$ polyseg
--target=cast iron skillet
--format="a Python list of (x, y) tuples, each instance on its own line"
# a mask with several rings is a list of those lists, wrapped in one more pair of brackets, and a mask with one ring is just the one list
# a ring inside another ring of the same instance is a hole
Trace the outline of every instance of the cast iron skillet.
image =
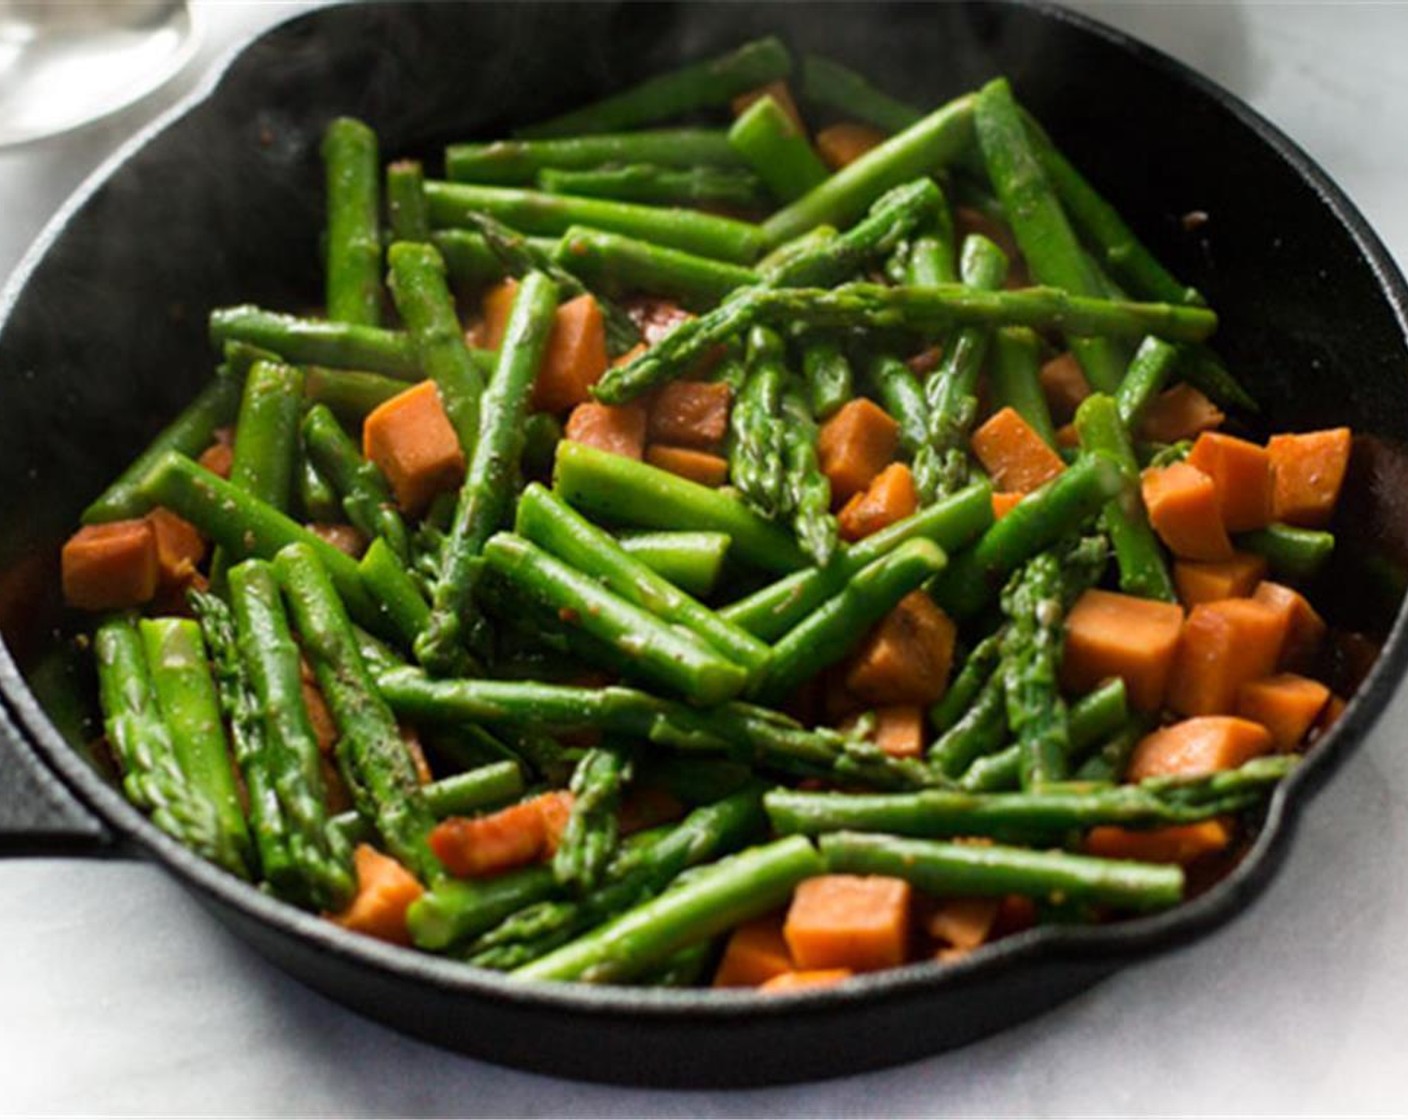
[[(0, 611), (8, 644), (0, 659), (0, 838), (5, 850), (136, 854), (159, 861), (260, 952), (317, 990), (408, 1033), (495, 1061), (568, 1076), (665, 1085), (741, 1085), (822, 1077), (894, 1063), (961, 1044), (1052, 1007), (1134, 958), (1190, 940), (1241, 911), (1266, 882), (1286, 849), (1299, 806), (1383, 709), (1408, 660), (1397, 593), (1365, 611), (1394, 626), (1382, 656), (1337, 729), (1275, 797), (1259, 839), (1237, 870), (1210, 892), (1171, 912), (1103, 928), (1030, 931), (945, 968), (917, 965), (795, 997), (531, 985), (364, 939), (273, 901), (194, 857), (150, 826), (57, 730), (19, 672), (56, 619), (54, 557), (82, 507), (208, 377), (213, 364), (203, 328), (210, 307), (248, 301), (294, 310), (319, 301), (320, 130), (333, 114), (354, 113), (379, 129), (386, 154), (433, 150), (450, 137), (490, 137), (638, 78), (768, 32), (839, 57), (917, 103), (932, 105), (1004, 72), (1061, 143), (1178, 274), (1204, 291), (1222, 316), (1219, 347), (1266, 407), (1266, 430), (1345, 423), (1393, 441), (1408, 436), (1408, 290), (1383, 247), (1348, 200), (1296, 146), (1231, 96), (1158, 53), (1085, 19), (1048, 7), (995, 4), (557, 5), (368, 5), (314, 11), (272, 30), (238, 53), (214, 88), (128, 144), (55, 217), (6, 290), (0, 317)], [(1194, 210), (1209, 218), (1192, 232), (1179, 219)], [(1371, 505), (1383, 486), (1355, 483)], [(1340, 547), (1351, 564), (1368, 549)]]

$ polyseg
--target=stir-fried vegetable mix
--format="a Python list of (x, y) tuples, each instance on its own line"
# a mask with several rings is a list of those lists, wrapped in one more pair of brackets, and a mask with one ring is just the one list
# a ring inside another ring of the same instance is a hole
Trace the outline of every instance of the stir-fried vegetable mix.
[(1348, 429), (1244, 438), (1256, 406), (1210, 347), (1217, 314), (1166, 270), (998, 79), (926, 114), (903, 105), (844, 68), (767, 39), (654, 79), (505, 140), (451, 145), (438, 180), (412, 159), (382, 165), (377, 135), (360, 121), (334, 120), (326, 132), (325, 319), (247, 306), (214, 309), (209, 329), (220, 363), (213, 381), (90, 508), (63, 552), (64, 594), (93, 636), (106, 744), (129, 796), (159, 827), (227, 870), (353, 930), (529, 978), (793, 990), (919, 959), (949, 960), (1037, 923), (1102, 921), (1173, 906), (1232, 866), (1276, 785), (1343, 708), (1318, 669), (1326, 626), (1301, 590), (1335, 546), (1327, 530), (1349, 459)]

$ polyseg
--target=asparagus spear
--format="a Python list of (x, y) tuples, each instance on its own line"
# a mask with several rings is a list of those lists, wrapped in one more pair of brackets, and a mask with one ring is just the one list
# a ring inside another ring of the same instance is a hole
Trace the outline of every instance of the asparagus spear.
[(241, 866), (237, 852), (232, 852), (214, 804), (189, 781), (180, 765), (171, 729), (162, 714), (136, 618), (117, 614), (100, 623), (94, 638), (104, 732), (122, 771), (122, 789), (138, 808), (149, 811), (156, 826), (205, 858), (236, 870)]
[(574, 226), (564, 234), (553, 255), (554, 262), (587, 285), (614, 297), (633, 292), (647, 292), (678, 299), (692, 307), (712, 306), (737, 289), (757, 283), (758, 277), (751, 269), (603, 231)]
[(955, 725), (976, 699), (998, 665), (1001, 642), (1001, 631), (996, 631), (986, 637), (975, 646), (948, 687), (943, 697), (930, 708), (929, 719), (932, 726), (941, 735)]
[(567, 503), (599, 520), (651, 528), (717, 531), (731, 537), (733, 554), (740, 560), (766, 571), (785, 573), (808, 567), (808, 560), (786, 531), (760, 517), (735, 497), (688, 481), (668, 472), (576, 442), (564, 441), (558, 448), (553, 487)]
[(703, 704), (716, 704), (742, 691), (748, 673), (691, 633), (668, 625), (652, 614), (601, 587), (593, 577), (566, 565), (515, 534), (499, 533), (483, 547), (483, 562), (503, 579), (557, 614), (568, 627), (577, 628), (615, 648), (637, 676)]
[(889, 526), (840, 551), (828, 568), (807, 568), (763, 588), (718, 612), (721, 616), (767, 642), (782, 636), (842, 589), (861, 570), (910, 540), (928, 539), (948, 553), (956, 553), (992, 525), (991, 488), (981, 482)]
[(760, 668), (771, 656), (766, 645), (672, 585), (544, 487), (532, 483), (520, 496), (515, 529), (523, 536), (577, 570), (589, 572), (615, 594), (665, 622), (681, 627), (718, 650), (727, 658), (751, 671)]
[(831, 873), (893, 876), (907, 880), (920, 890), (938, 897), (999, 897), (1012, 894), (1140, 911), (1166, 908), (1183, 900), (1184, 871), (1176, 866), (1097, 858), (1060, 852), (1041, 852), (1019, 847), (947, 843), (847, 832), (824, 836), (819, 844), (828, 869)]
[[(505, 273), (505, 264), (480, 234), (468, 229), (432, 230), (429, 239), (444, 260), (447, 275), (453, 287), (460, 293), (477, 294), (479, 289), (502, 278)], [(554, 242), (550, 239), (542, 239), (541, 251), (548, 251)]]
[(411, 755), (388, 708), (363, 661), (343, 604), (318, 555), (305, 545), (293, 544), (279, 551), (272, 564), (288, 601), (303, 646), (339, 731), (338, 760), (362, 814), (373, 821), (388, 851), (425, 884), (444, 874), (426, 842), (435, 821), (421, 791)]
[(782, 363), (780, 340), (774, 332), (756, 327), (749, 335), (747, 375), (729, 413), (729, 480), (751, 508), (769, 520), (778, 520), (788, 511), (784, 481), (783, 446), (784, 438), (781, 411), (782, 389), (789, 375)]
[(1150, 333), (1175, 340), (1193, 340), (1209, 335), (1216, 325), (1216, 316), (1206, 309), (1159, 304), (1141, 304), (1074, 296), (1060, 289), (1036, 287), (1006, 292), (978, 292), (960, 286), (896, 287), (854, 282), (834, 289), (756, 288), (740, 293), (710, 313), (683, 322), (642, 355), (608, 370), (592, 391), (604, 403), (623, 404), (656, 385), (685, 373), (710, 349), (754, 325), (802, 325), (820, 328), (902, 328), (930, 334), (958, 325), (979, 324), (991, 327), (1023, 325), (1039, 329), (1061, 328), (1071, 333), (1139, 337)]
[(331, 524), (341, 521), (344, 515), (341, 501), (329, 482), (317, 468), (308, 455), (305, 448), (299, 447), (295, 464), (296, 501), (294, 505), (293, 516), (307, 523)]
[[(1120, 573), (1120, 588), (1128, 594), (1171, 602), (1176, 601), (1177, 596), (1163, 556), (1162, 548), (1149, 523), (1138, 488), (1131, 488), (1107, 504), (1104, 513), (1104, 522), (1113, 544)], [(1101, 451), (1122, 463), (1131, 474), (1139, 468), (1122, 423), (1117, 404), (1110, 396), (1097, 393), (1086, 399), (1077, 410), (1075, 422), (1082, 446), (1086, 451)]]
[(82, 513), (83, 524), (94, 524), (138, 516), (145, 510), (138, 486), (161, 457), (170, 451), (193, 457), (197, 456), (213, 441), (215, 430), (234, 421), (243, 390), (243, 380), (232, 376), (217, 376), (122, 472)]
[(728, 133), (728, 142), (764, 183), (775, 197), (782, 202), (793, 202), (828, 178), (828, 170), (793, 119), (770, 94), (754, 101), (735, 121)]
[(766, 673), (753, 685), (752, 693), (774, 702), (785, 699), (791, 692), (822, 669), (842, 659), (853, 647), (862, 634), (892, 609), (904, 597), (945, 567), (946, 556), (938, 546), (927, 540), (909, 540), (862, 569), (840, 591), (775, 643)]
[(813, 54), (805, 54), (801, 63), (801, 90), (806, 99), (828, 107), (845, 116), (869, 123), (889, 132), (902, 132), (920, 120), (923, 115), (920, 111), (886, 94), (869, 83), (863, 76), (831, 59)]
[(989, 375), (994, 408), (1012, 407), (1051, 448), (1058, 448), (1055, 428), (1039, 378), (1041, 341), (1033, 331), (1022, 327), (1008, 327), (994, 333)]
[(550, 194), (523, 188), (482, 186), (431, 180), (425, 184), (432, 225), (437, 228), (465, 226), (468, 214), (479, 210), (526, 234), (559, 235), (574, 225), (583, 225), (631, 236), (705, 256), (741, 264), (753, 261), (765, 242), (760, 228), (750, 223), (686, 209), (658, 207), (602, 199)]
[(991, 526), (972, 548), (957, 557), (930, 590), (938, 603), (955, 618), (968, 619), (982, 610), (1005, 580), (1020, 565), (1082, 524), (1135, 481), (1120, 463), (1097, 451), (1083, 456), (1060, 475), (1019, 502), (1002, 520)]
[(400, 649), (412, 650), (416, 640), (429, 624), (431, 613), (420, 586), (384, 538), (374, 538), (357, 565), (357, 571), (366, 592), (375, 602), (385, 622), (382, 631), (396, 635)]
[(960, 280), (957, 248), (952, 215), (946, 198), (916, 231), (903, 258), (903, 280), (904, 284), (921, 286), (956, 282)]
[(949, 778), (957, 779), (978, 760), (993, 754), (1002, 746), (1009, 729), (1003, 674), (999, 668), (994, 670), (979, 688), (973, 701), (953, 723), (945, 729), (929, 750), (927, 760)]
[(327, 220), (326, 305), (329, 320), (376, 327), (381, 319), (381, 248), (379, 234), (380, 201), (378, 196), (379, 154), (376, 134), (362, 122), (343, 116), (332, 121), (325, 131), (321, 150), (325, 167)]
[(484, 390), (484, 379), (468, 349), (451, 294), (446, 283), (444, 263), (434, 246), (417, 242), (398, 242), (388, 249), (389, 283), (396, 307), (406, 325), (424, 374), (436, 383), (442, 403), (467, 460), (473, 455), (479, 431), (480, 400)]
[(1236, 548), (1264, 556), (1268, 561), (1273, 575), (1298, 582), (1304, 582), (1313, 578), (1328, 560), (1335, 546), (1335, 539), (1332, 533), (1322, 530), (1299, 528), (1279, 523), (1274, 523), (1265, 529), (1240, 534), (1235, 539)]
[[(984, 86), (977, 99), (975, 117), (976, 131), (988, 172), (1031, 271), (1039, 281), (1084, 297), (1098, 294), (1099, 287), (1029, 139), (1008, 82), (1000, 77)], [(1115, 392), (1123, 375), (1125, 362), (1118, 347), (1108, 338), (1093, 338), (1077, 330), (1071, 331), (1070, 344), (1093, 387), (1102, 391)]]
[(418, 160), (399, 160), (388, 165), (385, 174), (386, 207), (393, 241), (426, 242), (431, 238), (429, 218), (424, 196), (424, 178), (422, 166)]
[(819, 225), (828, 224), (841, 228), (851, 224), (867, 207), (888, 190), (900, 184), (935, 173), (954, 160), (972, 142), (974, 98), (968, 94), (940, 108), (846, 166), (804, 196), (770, 217), (761, 227), (767, 246), (774, 247)]
[(187, 785), (187, 797), (205, 803), (213, 817), (213, 832), (196, 837), (202, 843), (199, 853), (240, 877), (248, 878), (253, 851), (222, 724), (221, 712), (198, 623), (185, 618), (142, 619), (139, 626), (151, 687), (168, 731), (174, 759)]
[[(505, 805), (521, 797), (525, 789), (522, 769), (518, 762), (506, 759), (483, 765), (422, 786), (422, 792), (433, 816), (439, 821), (452, 816), (463, 816)], [(372, 825), (354, 809), (332, 818), (327, 827), (350, 844), (369, 839), (373, 833)]]
[(254, 364), (247, 376), (237, 426), (229, 482), (278, 510), (288, 510), (290, 500), (304, 377), (298, 367), (262, 361)]
[(817, 420), (825, 420), (853, 397), (853, 377), (851, 365), (843, 349), (832, 339), (821, 336), (807, 336), (802, 343), (802, 369), (807, 388), (808, 400), (812, 413)]
[(434, 587), (432, 617), (416, 644), (416, 654), (421, 663), (447, 670), (454, 662), (475, 618), (473, 596), (485, 542), (506, 521), (514, 478), (518, 473), (524, 438), (523, 427), (532, 388), (554, 321), (557, 294), (555, 284), (541, 273), (530, 273), (521, 284), (508, 322), (499, 361), (480, 413), (478, 430)]
[[(946, 341), (942, 363), (925, 384), (927, 427), (922, 447), (914, 454), (915, 481), (920, 494), (931, 499), (957, 490), (970, 479), (971, 470), (967, 448), (969, 434), (977, 413), (978, 381), (987, 353), (992, 331), (973, 324), (954, 330)], [(1002, 288), (1008, 271), (1008, 260), (1000, 248), (982, 235), (971, 235), (963, 244), (960, 272), (963, 285), (977, 291), (996, 291)]]
[(872, 391), (885, 411), (899, 424), (899, 439), (901, 447), (907, 455), (913, 456), (925, 445), (929, 423), (929, 411), (924, 392), (916, 375), (904, 362), (892, 354), (882, 353), (872, 357), (866, 368), (866, 378)]
[(524, 444), (521, 456), (522, 474), (524, 478), (546, 480), (550, 478), (558, 444), (563, 440), (565, 433), (563, 424), (550, 412), (533, 412), (528, 415), (524, 423)]
[(1062, 574), (1060, 560), (1055, 552), (1044, 552), (1031, 559), (1002, 593), (1002, 607), (1010, 621), (1003, 638), (1001, 673), (1007, 711), (1007, 721), (1020, 746), (1021, 785), (1029, 790), (1064, 778), (1070, 751), (1066, 706), (1059, 689), (1058, 674), (1063, 638)]
[(537, 175), (537, 186), (546, 192), (660, 205), (683, 204), (695, 206), (720, 206), (750, 210), (764, 206), (765, 190), (757, 175), (745, 169), (694, 165), (682, 169), (657, 163), (638, 163), (570, 170), (545, 169)]
[(1130, 757), (1148, 729), (1146, 720), (1137, 717), (1130, 719), (1106, 740), (1097, 752), (1083, 761), (1076, 773), (1076, 780), (1081, 781), (1092, 781), (1120, 782), (1124, 778)]
[(786, 76), (791, 71), (791, 57), (785, 46), (774, 36), (748, 42), (723, 56), (697, 62), (651, 78), (601, 100), (518, 132), (520, 136), (531, 139), (618, 131), (648, 125), (697, 110), (727, 103), (732, 97)]
[(1137, 350), (1115, 395), (1120, 420), (1129, 432), (1135, 430), (1144, 411), (1163, 387), (1179, 359), (1178, 348), (1158, 338), (1151, 337), (1145, 339)]
[(488, 930), (524, 908), (553, 896), (559, 889), (551, 867), (544, 863), (506, 872), (488, 879), (462, 880), (442, 878), (407, 909), (407, 925), (415, 944), (422, 949), (439, 950)]
[(569, 788), (573, 796), (573, 806), (553, 860), (553, 872), (559, 883), (580, 891), (589, 891), (600, 884), (619, 843), (618, 809), (623, 789), (632, 777), (631, 753), (618, 745), (590, 749), (576, 766)]
[(822, 872), (823, 864), (815, 849), (802, 837), (790, 837), (728, 857), (703, 869), (687, 882), (678, 884), (649, 902), (627, 911), (607, 924), (512, 973), (522, 978), (598, 982), (620, 982), (642, 974), (680, 950), (772, 909), (785, 900), (799, 881)]
[(699, 600), (711, 596), (717, 584), (732, 541), (725, 533), (699, 531), (656, 532), (637, 531), (618, 534), (617, 542), (623, 550), (684, 593)]
[(375, 373), (334, 369), (317, 366), (306, 366), (304, 373), (304, 397), (307, 402), (324, 405), (344, 421), (357, 425), (374, 409), (405, 390), (407, 386), (404, 382)]
[(363, 458), (355, 445), (327, 407), (316, 403), (304, 416), (302, 428), (308, 456), (341, 496), (341, 503), (349, 522), (371, 539), (382, 538), (396, 557), (406, 564), (410, 559), (409, 536), (387, 481), (375, 464)]
[(562, 170), (594, 172), (605, 167), (624, 165), (653, 165), (668, 169), (739, 168), (742, 162), (721, 129), (677, 128), (615, 132), (532, 140), (502, 140), (485, 143), (460, 143), (447, 146), (445, 153), (446, 174), (450, 180), (470, 183), (514, 185), (531, 183), (545, 171), (552, 175)]
[(831, 493), (829, 480), (821, 470), (817, 451), (818, 429), (801, 384), (794, 378), (785, 385), (781, 402), (785, 505), (790, 509), (793, 526), (799, 543), (818, 568), (829, 565), (838, 546), (838, 524), (831, 512)]

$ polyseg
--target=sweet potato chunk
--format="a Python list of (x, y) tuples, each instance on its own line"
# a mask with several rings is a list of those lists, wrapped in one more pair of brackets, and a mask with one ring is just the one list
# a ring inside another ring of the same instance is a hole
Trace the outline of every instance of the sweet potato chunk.
[(1277, 664), (1277, 668), (1293, 671), (1304, 671), (1313, 663), (1327, 632), (1327, 625), (1304, 596), (1292, 588), (1270, 581), (1261, 581), (1252, 595), (1255, 600), (1275, 610), (1285, 618), (1286, 635)]
[(992, 934), (998, 918), (1001, 902), (1000, 898), (947, 898), (938, 902), (924, 920), (924, 928), (929, 935), (955, 949), (971, 950), (984, 944)]
[(421, 513), (440, 492), (457, 487), (464, 475), (465, 461), (458, 439), (445, 411), (435, 384), (427, 379), (379, 405), (366, 419), (363, 428), (363, 454), (378, 467), (388, 479), (403, 511), (413, 516)]
[(853, 970), (845, 968), (790, 971), (782, 973), (768, 980), (759, 987), (759, 992), (776, 993), (830, 986), (850, 978), (853, 974)]
[(821, 468), (831, 484), (833, 504), (842, 504), (855, 494), (866, 489), (875, 478), (894, 458), (898, 447), (899, 425), (877, 405), (865, 398), (857, 398), (848, 402), (821, 426), (818, 439), (818, 455)]
[(799, 970), (843, 968), (864, 971), (893, 967), (903, 963), (907, 954), (911, 897), (911, 886), (904, 880), (881, 876), (823, 875), (803, 881), (796, 889), (784, 925), (784, 936)]
[(724, 458), (708, 452), (686, 447), (675, 447), (662, 444), (653, 444), (645, 451), (645, 461), (652, 465), (702, 485), (716, 488), (724, 485), (728, 477), (728, 462)]
[(1091, 394), (1092, 389), (1078, 360), (1071, 352), (1067, 351), (1041, 365), (1039, 379), (1054, 423), (1064, 425), (1072, 420), (1078, 407)]
[(1007, 491), (995, 491), (992, 495), (992, 503), (994, 520), (999, 520), (1012, 510), (1026, 495), (1019, 493)]
[(874, 705), (916, 704), (929, 705), (941, 698), (947, 688), (956, 635), (955, 625), (924, 591), (915, 591), (906, 596), (866, 637), (851, 661), (845, 677), (845, 688), (862, 701)]
[(993, 480), (994, 488), (1000, 491), (1031, 492), (1062, 472), (1065, 465), (1061, 458), (1013, 408), (1005, 407), (993, 415), (972, 434), (972, 452)]
[(610, 453), (638, 460), (643, 457), (646, 434), (646, 414), (643, 406), (635, 402), (618, 406), (604, 405), (592, 400), (576, 406), (570, 414), (565, 429), (565, 439), (588, 445)]
[(358, 844), (354, 854), (358, 883), (357, 892), (348, 907), (339, 913), (328, 915), (333, 922), (348, 929), (397, 944), (410, 945), (411, 941), (406, 923), (406, 911), (423, 893), (423, 887), (415, 877), (397, 861), (368, 844)]
[(61, 574), (64, 599), (71, 606), (93, 611), (131, 607), (150, 601), (157, 590), (159, 573), (157, 540), (153, 525), (145, 518), (84, 526), (64, 544), (61, 556)]
[(919, 505), (919, 497), (910, 468), (902, 463), (892, 463), (879, 474), (864, 491), (853, 495), (840, 512), (838, 519), (840, 537), (847, 541), (857, 541), (915, 513)]
[(717, 447), (727, 434), (732, 390), (722, 382), (676, 381), (665, 384), (653, 396), (649, 405), (647, 431), (651, 442), (708, 450)]
[(1352, 443), (1350, 428), (1339, 428), (1303, 434), (1273, 436), (1267, 446), (1273, 477), (1272, 514), (1274, 520), (1311, 528), (1321, 528), (1330, 521), (1347, 470)]
[(1232, 558), (1233, 549), (1223, 522), (1215, 484), (1209, 476), (1186, 463), (1175, 463), (1167, 467), (1145, 470), (1142, 476), (1142, 495), (1152, 527), (1166, 546), (1181, 558), (1205, 561), (1222, 561)]
[(1230, 714), (1235, 711), (1238, 688), (1243, 684), (1273, 673), (1286, 635), (1286, 619), (1277, 611), (1252, 599), (1231, 599), (1195, 606), (1184, 623), (1166, 696), (1167, 707), (1184, 716)]
[(558, 306), (535, 381), (532, 400), (532, 409), (557, 413), (589, 400), (591, 387), (600, 379), (608, 364), (604, 317), (596, 299), (589, 294), (583, 294)]
[(148, 512), (146, 519), (152, 527), (156, 542), (159, 586), (163, 588), (183, 588), (197, 573), (197, 568), (206, 553), (206, 542), (194, 525), (164, 507), (157, 507)]
[(564, 791), (553, 791), (495, 812), (474, 818), (452, 817), (440, 822), (430, 833), (429, 841), (432, 850), (452, 876), (473, 878), (487, 877), (549, 857), (556, 848), (571, 805), (571, 794)]
[(1205, 602), (1250, 596), (1267, 571), (1267, 562), (1264, 557), (1253, 553), (1236, 553), (1227, 561), (1200, 561), (1178, 560), (1174, 566), (1174, 581), (1181, 601), (1189, 607)]
[[(892, 757), (905, 758), (918, 758), (924, 753), (925, 741), (925, 720), (923, 708), (917, 705), (885, 705), (873, 709), (874, 729), (871, 738), (881, 750)], [(853, 729), (864, 716), (858, 714), (843, 725), (848, 729)]]
[(1265, 449), (1247, 441), (1216, 432), (1203, 432), (1197, 439), (1186, 461), (1188, 465), (1200, 470), (1211, 479), (1215, 488), (1224, 526), (1229, 533), (1248, 531), (1265, 527), (1271, 521), (1271, 460)]
[(1183, 612), (1178, 605), (1096, 589), (1085, 592), (1067, 615), (1065, 646), (1061, 673), (1063, 689), (1073, 694), (1084, 694), (1109, 678), (1118, 677), (1124, 681), (1130, 704), (1141, 711), (1156, 711), (1162, 704), (1183, 624)]
[(1323, 711), (1331, 696), (1330, 689), (1320, 682), (1291, 672), (1244, 683), (1238, 691), (1236, 711), (1238, 715), (1260, 724), (1269, 731), (1276, 751), (1290, 752), (1303, 742)]
[(885, 141), (886, 134), (868, 125), (848, 121), (833, 125), (819, 131), (815, 138), (815, 148), (823, 161), (832, 172), (841, 169)]
[(713, 980), (713, 987), (757, 987), (776, 977), (793, 970), (794, 966), (782, 929), (781, 914), (772, 914), (741, 924), (731, 933)]
[(1157, 396), (1146, 409), (1139, 424), (1139, 435), (1144, 440), (1156, 443), (1175, 443), (1181, 440), (1193, 438), (1202, 432), (1218, 428), (1225, 420), (1225, 414), (1199, 390), (1185, 383), (1180, 383)]
[(1136, 782), (1147, 778), (1171, 775), (1191, 777), (1239, 767), (1254, 758), (1269, 753), (1273, 747), (1270, 733), (1259, 724), (1234, 716), (1208, 716), (1189, 719), (1157, 730), (1140, 741), (1131, 759), (1127, 775), (1129, 781)]
[(1130, 830), (1115, 826), (1100, 826), (1090, 829), (1081, 848), (1086, 854), (1111, 859), (1132, 860), (1142, 862), (1187, 864), (1204, 856), (1225, 850), (1232, 838), (1232, 827), (1224, 820), (1216, 819), (1147, 830)]

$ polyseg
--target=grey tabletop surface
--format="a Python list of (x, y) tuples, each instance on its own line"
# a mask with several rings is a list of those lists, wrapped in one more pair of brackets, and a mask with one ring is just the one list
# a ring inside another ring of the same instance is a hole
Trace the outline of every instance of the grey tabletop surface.
[[(1133, 967), (1038, 1020), (952, 1053), (866, 1076), (768, 1090), (667, 1092), (585, 1085), (511, 1071), (434, 1049), (347, 1013), (273, 969), (213, 920), (158, 868), (144, 863), (17, 859), (0, 866), (0, 1114), (147, 1113), (283, 1115), (836, 1115), (1295, 1114), (1408, 1112), (1408, 731), (1408, 696), (1400, 692), (1372, 734), (1305, 812), (1283, 871), (1247, 914), (1193, 946)], [(1408, 4), (1245, 3), (1077, 5), (1174, 54), (1248, 100), (1317, 158), (1358, 203), (1399, 261), (1408, 265)], [(298, 4), (198, 2), (204, 38), (193, 64), (173, 84), (127, 111), (77, 134), (0, 153), (0, 273), (7, 274), (66, 195), (127, 136), (187, 91), (240, 38), (299, 9)]]

